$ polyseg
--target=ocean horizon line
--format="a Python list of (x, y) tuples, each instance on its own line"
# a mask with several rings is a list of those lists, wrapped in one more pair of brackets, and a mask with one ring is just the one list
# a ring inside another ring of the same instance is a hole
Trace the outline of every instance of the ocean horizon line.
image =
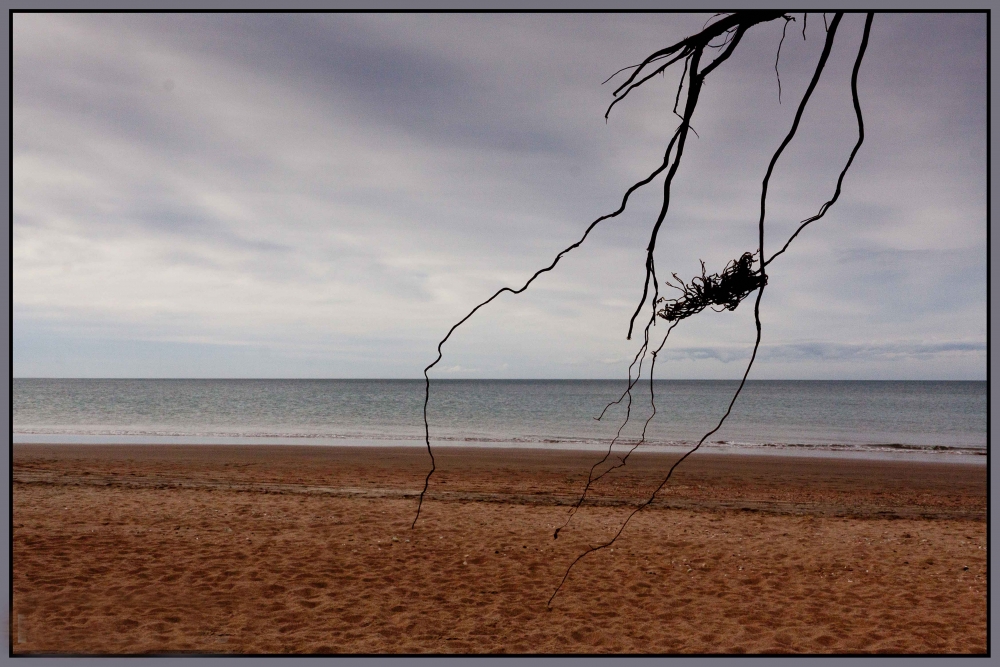
[[(11, 380), (72, 380), (183, 381), (201, 380), (208, 381), (353, 381), (424, 382), (425, 378), (395, 377), (237, 377), (151, 377), (43, 376), (12, 376)], [(987, 383), (989, 379), (905, 379), (883, 378), (874, 379), (856, 378), (748, 378), (746, 382), (951, 382), (974, 382)], [(452, 377), (448, 378), (430, 377), (431, 382), (459, 382), (478, 381), (501, 382), (616, 382), (627, 381), (627, 378), (618, 377), (610, 378), (502, 378)], [(740, 377), (733, 378), (656, 378), (653, 382), (740, 382)], [(648, 378), (640, 378), (648, 382)]]

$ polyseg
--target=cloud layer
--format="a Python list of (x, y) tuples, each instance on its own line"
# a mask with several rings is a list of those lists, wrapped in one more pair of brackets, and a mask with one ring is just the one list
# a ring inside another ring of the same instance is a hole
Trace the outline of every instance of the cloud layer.
[[(13, 19), (14, 153), (14, 375), (22, 376), (417, 377), (450, 325), (498, 287), (522, 283), (658, 164), (676, 119), (670, 112), (679, 71), (649, 84), (603, 119), (610, 96), (607, 74), (701, 28), (706, 15), (102, 15), (16, 14)], [(867, 137), (836, 207), (774, 263), (763, 304), (765, 353), (754, 377), (985, 378), (986, 286), (986, 15), (878, 14), (860, 80)], [(793, 23), (781, 51), (782, 104), (778, 104), (774, 57), (782, 26), (765, 24), (748, 35), (736, 56), (709, 78), (658, 246), (658, 267), (690, 279), (703, 259), (712, 271), (755, 245), (760, 181), (771, 153), (783, 137), (822, 44), (822, 22), (811, 16), (805, 41)], [(643, 284), (643, 251), (659, 202), (659, 185), (636, 195), (626, 214), (599, 227), (586, 244), (519, 298), (502, 297), (454, 335), (442, 366), (450, 377), (620, 377), (636, 346), (623, 337)], [(768, 245), (774, 248), (828, 197), (857, 132), (847, 85), (863, 17), (849, 14), (799, 133), (774, 174), (769, 203)], [(678, 327), (660, 377), (731, 377), (753, 338), (752, 314), (746, 305), (734, 313), (707, 314)]]

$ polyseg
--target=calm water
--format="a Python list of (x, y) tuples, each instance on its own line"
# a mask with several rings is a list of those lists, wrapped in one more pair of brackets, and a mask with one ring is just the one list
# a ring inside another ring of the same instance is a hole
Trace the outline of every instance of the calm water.
[[(369, 442), (422, 445), (423, 380), (99, 380), (13, 379), (13, 441), (18, 442), (183, 442), (294, 443), (311, 444)], [(984, 460), (987, 447), (986, 382), (749, 381), (724, 426), (710, 438), (705, 448), (838, 454), (863, 453)], [(441, 381), (432, 382), (429, 413), (432, 440), (444, 444), (498, 443), (503, 445), (560, 448), (607, 448), (626, 416), (628, 398), (611, 408), (600, 422), (594, 419), (608, 403), (623, 394), (625, 381)], [(647, 427), (645, 448), (670, 449), (692, 444), (718, 423), (738, 383), (730, 381), (667, 381), (654, 383), (657, 413)], [(625, 448), (636, 441), (651, 410), (648, 381), (634, 387), (630, 419), (619, 440)]]

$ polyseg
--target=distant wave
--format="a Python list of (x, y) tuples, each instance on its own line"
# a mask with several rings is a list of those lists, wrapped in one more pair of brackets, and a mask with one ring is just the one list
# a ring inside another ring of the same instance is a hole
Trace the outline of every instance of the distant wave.
[(170, 437), (255, 438), (345, 439), (398, 440), (420, 440), (423, 436), (406, 434), (335, 433), (259, 431), (231, 431), (217, 430), (207, 431), (148, 429), (86, 428), (15, 427), (12, 434), (35, 435), (59, 435), (104, 436)]
[(964, 446), (925, 445), (898, 443), (823, 443), (819, 444), (807, 443), (781, 443), (767, 442), (763, 443), (727, 441), (713, 441), (711, 445), (739, 448), (807, 449), (813, 451), (903, 452), (936, 453), (946, 453), (985, 456), (988, 452), (986, 447)]
[[(347, 441), (402, 441), (423, 442), (423, 435), (415, 433), (372, 433), (360, 432), (344, 433), (258, 430), (182, 430), (151, 428), (103, 428), (14, 426), (12, 435), (97, 437), (104, 436), (119, 438), (211, 438), (240, 439), (252, 442), (256, 440)], [(740, 450), (860, 453), (904, 453), (980, 456), (986, 456), (989, 450), (984, 446), (952, 445), (928, 445), (901, 443), (831, 443), (761, 442), (726, 440), (706, 442), (703, 448), (707, 450)], [(508, 444), (524, 446), (539, 445), (552, 445), (562, 448), (580, 447), (586, 449), (607, 448), (609, 441), (605, 438), (540, 435), (503, 436), (492, 434), (460, 435), (440, 434), (432, 439), (437, 442), (454, 443)], [(648, 439), (639, 448), (646, 450), (675, 450), (693, 447), (695, 442), (687, 440), (662, 440)], [(636, 439), (622, 439), (615, 444), (614, 452), (624, 452), (636, 445)]]

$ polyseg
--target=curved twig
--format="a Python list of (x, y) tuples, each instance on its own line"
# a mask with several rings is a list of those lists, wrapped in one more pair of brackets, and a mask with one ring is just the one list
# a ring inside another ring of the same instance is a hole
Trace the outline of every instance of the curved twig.
[(578, 241), (559, 252), (549, 265), (537, 271), (519, 288), (503, 287), (487, 299), (476, 306), (464, 317), (451, 327), (445, 336), (437, 345), (438, 354), (436, 359), (424, 369), (425, 385), (425, 398), (423, 408), (423, 418), (425, 429), (425, 441), (428, 453), (431, 459), (431, 468), (426, 477), (424, 486), (420, 494), (416, 514), (410, 527), (414, 528), (419, 517), (423, 500), (429, 487), (429, 481), (436, 469), (436, 464), (430, 444), (427, 410), (429, 401), (430, 381), (428, 372), (441, 361), (443, 355), (442, 348), (455, 330), (474, 315), (479, 309), (488, 304), (505, 292), (518, 294), (526, 290), (540, 275), (553, 269), (565, 254), (578, 247), (584, 242), (592, 230), (603, 220), (616, 217), (625, 210), (630, 196), (634, 191), (650, 182), (665, 169), (670, 161), (670, 154), (675, 144), (677, 134), (669, 143), (661, 165), (645, 178), (632, 185), (626, 192), (618, 209), (611, 213), (600, 216), (589, 225)]
[(796, 231), (791, 235), (782, 248), (764, 262), (764, 267), (786, 250), (792, 241), (806, 226), (823, 217), (828, 210), (839, 198), (844, 178), (864, 140), (864, 123), (857, 90), (857, 79), (860, 68), (868, 43), (874, 13), (869, 12), (867, 15), (861, 43), (852, 73), (851, 84), (853, 102), (858, 124), (858, 139), (845, 165), (838, 178), (834, 194), (831, 199), (824, 203), (820, 208), (817, 214), (802, 221)]
[(552, 602), (565, 583), (573, 567), (585, 557), (590, 554), (613, 545), (628, 524), (635, 515), (654, 501), (658, 493), (666, 484), (679, 464), (701, 447), (705, 440), (720, 428), (728, 417), (736, 400), (744, 385), (755, 358), (761, 338), (761, 325), (759, 317), (759, 306), (764, 287), (759, 289), (755, 305), (755, 318), (757, 333), (756, 340), (752, 355), (739, 386), (732, 399), (725, 413), (715, 428), (705, 434), (699, 441), (696, 446), (685, 453), (673, 464), (664, 478), (648, 499), (635, 508), (627, 517), (611, 540), (599, 545), (590, 547), (576, 558), (567, 569), (563, 578), (548, 601), (547, 606), (551, 606)]
[[(641, 376), (642, 363), (640, 360), (640, 355), (644, 360), (647, 346), (645, 343), (637, 352), (633, 360), (628, 369), (628, 383), (626, 389), (619, 398), (608, 403), (599, 415), (593, 418), (596, 421), (601, 421), (608, 410), (614, 405), (620, 404), (629, 393), (629, 392)], [(632, 370), (637, 362), (639, 362), (639, 368), (635, 380), (632, 379)]]
[(683, 120), (683, 117), (677, 113), (677, 109), (679, 102), (680, 95), (683, 89), (683, 84), (684, 78), (687, 74), (690, 61), (690, 58), (686, 58), (684, 62), (684, 68), (681, 75), (680, 82), (675, 98), (675, 103), (673, 107), (673, 113)]
[(596, 483), (603, 477), (614, 470), (625, 466), (628, 459), (633, 452), (640, 446), (645, 443), (646, 432), (650, 423), (657, 413), (655, 402), (655, 395), (653, 382), (656, 359), (657, 356), (664, 346), (672, 330), (676, 327), (679, 322), (674, 322), (670, 326), (659, 346), (656, 350), (651, 353), (652, 358), (650, 368), (650, 395), (651, 413), (644, 425), (640, 439), (636, 442), (630, 450), (620, 459), (619, 463), (613, 466), (594, 479), (592, 483)]
[[(651, 353), (652, 358), (650, 368), (650, 399), (652, 411), (644, 424), (640, 438), (618, 462), (594, 478), (593, 474), (595, 469), (609, 459), (614, 445), (618, 439), (624, 426), (628, 423), (631, 411), (631, 388), (634, 382), (631, 383), (622, 398), (628, 395), (629, 400), (627, 413), (624, 420), (604, 457), (592, 466), (589, 473), (587, 482), (577, 502), (573, 505), (565, 522), (554, 531), (553, 538), (558, 539), (559, 532), (566, 527), (585, 500), (591, 487), (610, 472), (625, 465), (629, 457), (639, 446), (645, 442), (646, 434), (649, 424), (656, 414), (655, 395), (653, 384), (653, 375), (657, 355), (663, 348), (670, 334), (679, 322), (672, 322), (658, 348)], [(649, 325), (647, 325), (645, 340), (641, 350), (645, 351), (648, 347), (648, 337)], [(639, 379), (637, 375), (635, 382)]]
[(617, 401), (610, 403), (601, 414), (601, 418), (612, 404), (618, 403), (627, 396), (628, 400), (626, 407), (626, 415), (615, 436), (611, 441), (606, 452), (601, 460), (594, 463), (588, 474), (588, 479), (578, 500), (572, 507), (564, 523), (554, 531), (553, 538), (558, 540), (559, 532), (568, 525), (574, 515), (585, 500), (588, 492), (595, 480), (594, 471), (609, 459), (613, 451), (613, 447), (619, 439), (623, 430), (630, 420), (632, 399), (631, 389), (641, 376), (641, 366), (648, 348), (649, 340), (649, 329), (654, 323), (650, 322), (645, 329), (644, 342), (636, 356), (636, 360), (641, 356), (639, 370), (634, 381), (631, 380), (631, 370), (629, 377), (630, 382), (623, 396)]
[(785, 23), (783, 27), (782, 36), (777, 50), (774, 68), (775, 69), (778, 87), (778, 97), (779, 105), (781, 102), (781, 87), (780, 74), (778, 68), (778, 63), (779, 63), (781, 47), (785, 37), (788, 23), (795, 19), (787, 16), (785, 18)]
[[(641, 85), (658, 74), (662, 74), (671, 65), (683, 59), (688, 60), (694, 51), (685, 50), (652, 72), (645, 76), (639, 81), (631, 86), (626, 92)], [(620, 96), (611, 103), (606, 111), (605, 118), (607, 122), (611, 110), (617, 103), (624, 99), (625, 95)], [(660, 60), (658, 58), (654, 60)]]

